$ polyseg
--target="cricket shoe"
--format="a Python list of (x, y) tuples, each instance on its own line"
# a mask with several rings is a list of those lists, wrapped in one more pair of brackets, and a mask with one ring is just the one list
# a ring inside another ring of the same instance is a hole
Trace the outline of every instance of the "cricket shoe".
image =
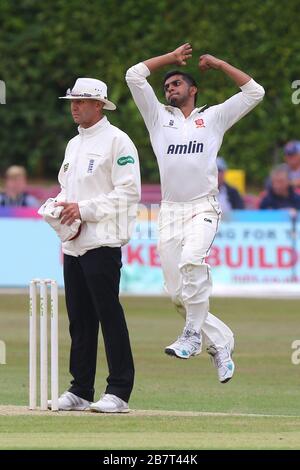
[(111, 394), (103, 394), (99, 401), (96, 402), (91, 404), (90, 407), (91, 411), (105, 413), (127, 413), (130, 411), (128, 405), (128, 403), (124, 401), (120, 398), (115, 395)]
[[(88, 410), (90, 406), (90, 402), (72, 393), (73, 392), (65, 391), (58, 399), (58, 408), (59, 410), (70, 411), (81, 411)], [(52, 401), (48, 399), (48, 408), (51, 409), (52, 405)]]
[(165, 353), (171, 356), (174, 356), (183, 359), (187, 359), (193, 356), (200, 354), (202, 346), (201, 335), (200, 331), (199, 333), (192, 329), (188, 327), (185, 327), (181, 336), (179, 336), (177, 340), (173, 343), (165, 348)]
[(233, 352), (233, 347), (228, 343), (225, 347), (221, 348), (217, 348), (212, 345), (207, 348), (207, 352), (211, 357), (214, 364), (217, 369), (219, 381), (222, 383), (226, 383), (233, 377), (235, 366), (231, 356)]

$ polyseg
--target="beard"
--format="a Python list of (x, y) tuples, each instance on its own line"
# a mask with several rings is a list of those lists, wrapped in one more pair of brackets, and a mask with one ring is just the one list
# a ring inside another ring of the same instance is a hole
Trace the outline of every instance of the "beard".
[(174, 96), (168, 100), (168, 104), (174, 107), (178, 107), (179, 108), (183, 105), (184, 105), (187, 99), (185, 96)]

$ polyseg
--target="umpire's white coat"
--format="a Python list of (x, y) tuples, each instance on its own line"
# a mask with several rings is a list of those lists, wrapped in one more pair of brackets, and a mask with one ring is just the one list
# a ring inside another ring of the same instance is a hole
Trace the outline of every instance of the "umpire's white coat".
[(102, 246), (116, 247), (127, 243), (132, 233), (137, 211), (137, 205), (140, 199), (141, 188), (139, 163), (137, 150), (129, 137), (122, 131), (109, 123), (106, 117), (104, 117), (94, 125), (86, 129), (79, 126), (78, 130), (79, 134), (70, 140), (67, 146), (63, 163), (60, 170), (58, 178), (61, 186), (61, 192), (56, 199), (71, 202), (78, 202), (82, 222), (81, 233), (76, 239), (63, 243), (63, 252), (72, 256), (81, 256), (87, 251)]

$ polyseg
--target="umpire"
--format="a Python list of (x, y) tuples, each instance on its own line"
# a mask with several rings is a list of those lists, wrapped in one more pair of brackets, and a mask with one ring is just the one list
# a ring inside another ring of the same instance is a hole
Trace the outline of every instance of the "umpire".
[[(123, 310), (119, 300), (119, 288), (121, 261), (121, 246), (129, 241), (135, 219), (137, 206), (140, 196), (140, 174), (137, 150), (128, 136), (110, 123), (103, 113), (104, 110), (115, 110), (116, 106), (107, 99), (107, 85), (100, 80), (89, 78), (78, 78), (74, 86), (62, 99), (70, 100), (72, 117), (78, 125), (78, 135), (71, 139), (67, 146), (64, 160), (59, 173), (61, 191), (57, 197), (57, 206), (63, 206), (60, 223), (71, 225), (75, 219), (82, 219), (81, 229), (77, 237), (63, 244), (65, 293), (70, 326), (71, 343), (70, 362), (70, 372), (73, 377), (70, 389), (59, 397), (59, 410), (84, 410), (90, 408), (94, 411), (123, 413), (129, 411), (128, 404), (134, 381), (134, 367), (129, 337)], [(99, 322), (101, 325), (109, 372), (106, 389), (100, 400), (93, 404), (97, 354)]]

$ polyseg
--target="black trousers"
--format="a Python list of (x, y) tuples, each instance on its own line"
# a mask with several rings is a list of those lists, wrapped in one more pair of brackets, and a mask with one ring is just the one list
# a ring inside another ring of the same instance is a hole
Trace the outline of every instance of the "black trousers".
[(66, 302), (70, 326), (71, 345), (70, 360), (70, 372), (73, 377), (69, 391), (80, 397), (90, 401), (94, 401), (94, 387), (97, 357), (99, 322), (102, 330), (109, 372), (107, 379), (107, 385), (105, 393), (113, 394), (128, 402), (133, 387), (134, 377), (134, 367), (128, 332), (124, 313), (119, 300), (119, 289), (121, 261), (121, 248), (100, 247), (89, 251), (82, 256), (78, 257), (64, 255), (64, 274)]

